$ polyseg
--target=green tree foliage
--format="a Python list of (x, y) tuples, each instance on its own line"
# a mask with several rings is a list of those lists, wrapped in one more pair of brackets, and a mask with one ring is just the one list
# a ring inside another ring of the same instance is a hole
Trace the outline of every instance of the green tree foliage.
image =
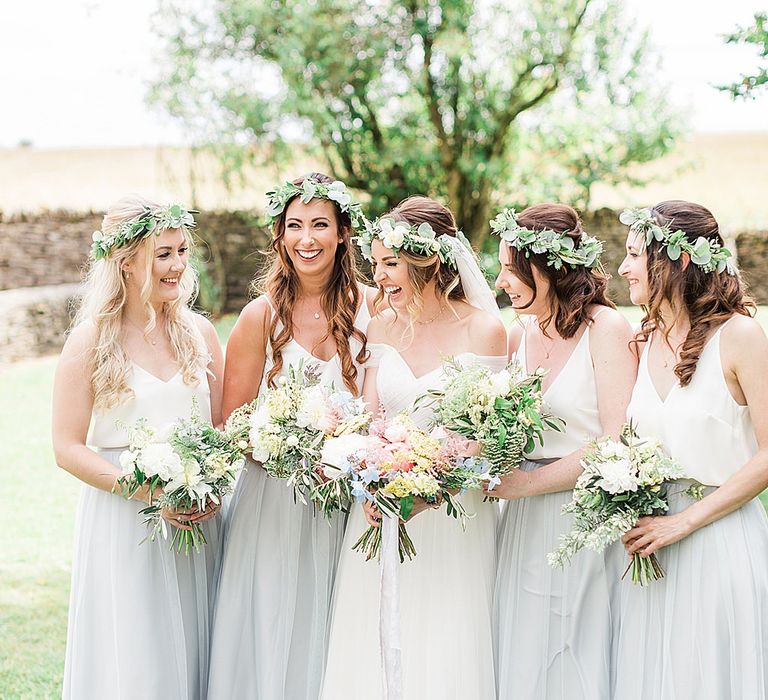
[[(154, 87), (154, 98), (186, 123), (205, 142), (226, 143), (235, 171), (243, 154), (282, 159), (296, 141), (316, 149), (336, 177), (369, 194), (371, 212), (380, 212), (418, 191), (446, 198), (470, 239), (481, 245), (500, 185), (509, 181), (531, 147), (563, 153), (557, 139), (568, 143), (567, 175), (591, 182), (636, 160), (663, 152), (673, 135), (668, 124), (664, 136), (645, 137), (646, 123), (658, 119), (656, 112), (637, 113), (658, 104), (659, 97), (648, 98), (640, 81), (627, 77), (623, 86), (610, 84), (618, 73), (628, 76), (645, 64), (646, 45), (617, 10), (618, 0), (411, 0), (403, 3), (384, 0), (196, 0), (164, 0), (158, 29), (165, 46), (165, 71)], [(579, 113), (580, 132), (563, 123), (550, 127), (521, 125), (521, 118), (559, 93), (570, 97), (567, 111)], [(593, 132), (588, 126), (599, 94), (599, 109), (611, 105), (612, 122)], [(620, 128), (614, 128), (627, 108), (637, 114)], [(581, 152), (598, 152), (601, 156), (583, 156)], [(626, 46), (633, 45), (627, 65)], [(602, 147), (607, 135), (613, 145)]]
[(758, 92), (764, 90), (768, 82), (768, 12), (759, 12), (754, 15), (754, 23), (747, 27), (741, 27), (725, 37), (726, 43), (733, 44), (750, 45), (755, 46), (764, 65), (759, 66), (753, 74), (744, 74), (739, 81), (719, 88), (730, 93), (734, 99), (741, 98), (755, 97)]

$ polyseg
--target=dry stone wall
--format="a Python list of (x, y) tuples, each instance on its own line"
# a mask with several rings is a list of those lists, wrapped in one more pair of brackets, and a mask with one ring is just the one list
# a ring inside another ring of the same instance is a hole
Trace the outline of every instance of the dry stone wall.
[[(0, 361), (57, 351), (63, 341), (63, 333), (69, 322), (69, 306), (85, 267), (92, 232), (100, 226), (100, 215), (93, 212), (78, 213), (62, 211), (52, 211), (34, 215), (0, 216), (0, 291), (0, 313)], [(213, 313), (238, 312), (248, 300), (250, 282), (263, 266), (265, 258), (260, 251), (265, 251), (269, 242), (269, 232), (259, 224), (257, 214), (245, 211), (205, 212), (198, 215), (197, 236), (201, 243), (199, 250), (202, 262), (200, 306)], [(624, 255), (625, 227), (619, 224), (616, 211), (602, 209), (583, 215), (585, 229), (605, 242), (604, 266), (612, 275), (610, 285), (611, 297), (619, 304), (629, 304), (627, 287), (616, 271)], [(768, 304), (768, 231), (745, 231), (733, 236), (740, 266), (752, 293), (761, 304)]]

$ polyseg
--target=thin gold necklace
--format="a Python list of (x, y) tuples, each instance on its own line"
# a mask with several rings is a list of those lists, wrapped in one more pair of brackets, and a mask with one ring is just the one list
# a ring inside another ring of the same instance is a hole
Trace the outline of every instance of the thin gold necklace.
[(141, 332), (142, 338), (145, 342), (149, 342), (153, 346), (157, 346), (157, 341), (145, 332), (145, 329), (141, 327), (126, 316), (122, 317), (131, 325), (135, 328)]
[(438, 319), (443, 313), (444, 309), (441, 307), (435, 316), (430, 319), (426, 320), (421, 320), (415, 319), (413, 322), (419, 325), (427, 325), (432, 323)]

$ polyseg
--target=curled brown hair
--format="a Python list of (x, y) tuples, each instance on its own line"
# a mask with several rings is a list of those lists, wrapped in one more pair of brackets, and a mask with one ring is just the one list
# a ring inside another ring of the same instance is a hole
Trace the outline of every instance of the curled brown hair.
[[(648, 305), (643, 307), (645, 314), (635, 343), (646, 342), (653, 331), (660, 329), (667, 344), (670, 330), (663, 322), (661, 308), (665, 301), (675, 308), (686, 312), (690, 321), (690, 328), (682, 347), (679, 361), (673, 369), (682, 387), (688, 385), (691, 381), (704, 346), (714, 329), (735, 314), (752, 315), (756, 308), (754, 301), (748, 296), (745, 286), (739, 274), (731, 275), (726, 272), (705, 272), (701, 267), (690, 262), (689, 258), (681, 256), (678, 260), (672, 261), (655, 238), (647, 247)], [(687, 240), (692, 243), (700, 236), (723, 244), (718, 223), (710, 211), (701, 205), (681, 200), (662, 201), (650, 210), (657, 223), (684, 231)]]
[[(354, 362), (363, 363), (367, 357), (366, 340), (365, 334), (353, 325), (359, 304), (366, 302), (359, 288), (356, 257), (351, 245), (351, 223), (349, 215), (341, 211), (339, 204), (333, 201), (338, 234), (341, 240), (336, 250), (333, 271), (321, 298), (321, 305), (328, 321), (328, 330), (318, 344), (332, 337), (336, 345), (345, 386), (354, 394), (358, 393), (356, 382), (358, 370)], [(271, 322), (269, 336), (273, 365), (267, 374), (267, 383), (272, 388), (283, 366), (282, 349), (293, 338), (293, 326), (292, 315), (297, 298), (299, 285), (296, 270), (285, 250), (283, 243), (288, 205), (295, 197), (287, 202), (282, 212), (273, 223), (273, 236), (270, 246), (272, 261), (264, 276), (253, 285), (255, 289), (268, 295), (276, 309)], [(330, 184), (334, 180), (325, 174), (314, 172), (294, 180), (293, 184), (301, 186), (305, 179), (311, 179), (324, 184)], [(362, 345), (354, 361), (350, 349), (350, 337), (356, 338)]]
[[(559, 270), (547, 264), (547, 254), (518, 249), (512, 245), (508, 246), (510, 265), (521, 281), (533, 291), (533, 299), (523, 308), (527, 308), (536, 300), (537, 292), (532, 267), (536, 267), (540, 274), (547, 279), (550, 285), (549, 297), (550, 315), (539, 322), (544, 335), (551, 322), (560, 336), (567, 339), (574, 336), (583, 323), (591, 323), (590, 305), (599, 305), (616, 308), (614, 303), (607, 298), (608, 277), (602, 269), (564, 264)], [(543, 203), (526, 208), (516, 217), (521, 227), (537, 231), (548, 229), (571, 236), (577, 246), (584, 231), (578, 213), (571, 206), (555, 203)]]
[[(407, 308), (412, 322), (420, 317), (422, 306), (422, 292), (430, 281), (435, 280), (437, 291), (442, 300), (465, 300), (466, 296), (458, 272), (447, 265), (442, 265), (438, 254), (427, 256), (417, 255), (401, 249), (398, 254), (399, 258), (407, 263), (409, 280), (416, 293)], [(434, 231), (437, 237), (444, 235), (455, 237), (458, 231), (453, 214), (448, 208), (430, 198), (420, 195), (414, 195), (404, 200), (385, 216), (412, 226), (428, 223)], [(376, 310), (380, 307), (384, 298), (383, 290), (379, 289), (374, 302)]]

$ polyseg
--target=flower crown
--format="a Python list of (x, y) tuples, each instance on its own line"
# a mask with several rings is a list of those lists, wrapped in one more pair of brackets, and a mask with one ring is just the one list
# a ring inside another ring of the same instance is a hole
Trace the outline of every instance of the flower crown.
[(619, 217), (620, 222), (630, 227), (630, 231), (643, 235), (643, 243), (646, 247), (653, 239), (659, 242), (671, 261), (679, 260), (682, 252), (687, 252), (692, 263), (702, 268), (704, 272), (726, 272), (730, 275), (736, 275), (736, 268), (731, 259), (733, 253), (718, 242), (700, 236), (692, 243), (688, 240), (684, 231), (678, 229), (673, 231), (668, 224), (660, 225), (649, 208), (625, 209)]
[(352, 227), (356, 231), (363, 230), (365, 220), (360, 203), (352, 201), (351, 195), (347, 192), (346, 185), (342, 182), (337, 180), (329, 184), (319, 182), (311, 178), (305, 178), (300, 186), (289, 182), (268, 192), (267, 191), (268, 202), (266, 210), (267, 225), (271, 225), (284, 210), (289, 201), (299, 195), (302, 203), (307, 204), (314, 198), (319, 198), (336, 202), (342, 212), (349, 215)]
[(591, 268), (598, 266), (603, 249), (603, 242), (583, 232), (577, 247), (574, 238), (565, 233), (559, 233), (551, 229), (533, 230), (519, 226), (515, 209), (506, 208), (490, 222), (492, 233), (498, 235), (512, 246), (524, 252), (527, 258), (531, 254), (547, 254), (547, 264), (558, 270), (562, 268), (563, 264), (567, 264), (573, 268), (581, 266)]
[[(418, 255), (427, 257), (437, 254), (441, 262), (456, 270), (458, 269), (455, 258), (454, 250), (450, 241), (439, 238), (429, 223), (424, 222), (418, 225), (410, 225), (406, 222), (393, 219), (385, 216), (374, 222), (366, 221), (364, 231), (355, 239), (363, 256), (372, 263), (372, 243), (374, 239), (379, 239), (385, 248), (392, 250), (396, 256), (402, 250)], [(458, 231), (455, 237), (471, 250), (470, 244), (462, 232)]]
[(188, 210), (178, 204), (173, 204), (154, 211), (146, 207), (139, 216), (120, 225), (114, 232), (106, 234), (99, 230), (93, 233), (91, 254), (94, 260), (98, 260), (107, 257), (112, 249), (122, 247), (137, 238), (144, 238), (154, 232), (158, 236), (162, 230), (180, 228), (191, 228), (195, 226), (194, 214), (196, 210)]

